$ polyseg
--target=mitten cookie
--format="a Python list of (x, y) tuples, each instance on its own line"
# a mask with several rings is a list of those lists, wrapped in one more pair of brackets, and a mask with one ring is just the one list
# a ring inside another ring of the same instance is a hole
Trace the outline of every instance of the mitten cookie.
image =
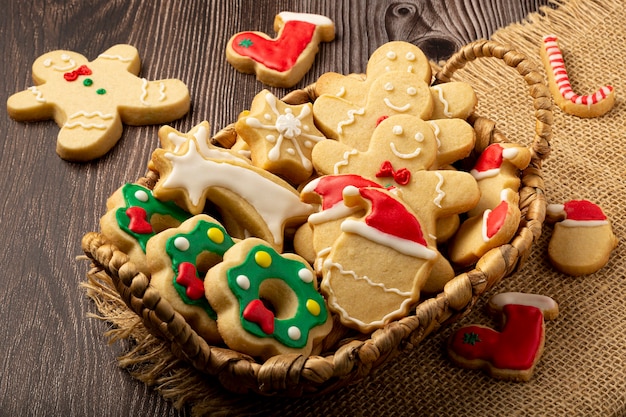
[(593, 273), (605, 266), (609, 259), (611, 253), (618, 243), (608, 219), (599, 206), (586, 200), (572, 200), (563, 204), (548, 204), (547, 212), (549, 220), (558, 222), (554, 225), (554, 230), (549, 242), (548, 253), (551, 263), (561, 272), (574, 276), (589, 274)]
[(317, 52), (319, 43), (333, 41), (335, 32), (333, 22), (325, 16), (303, 13), (281, 12), (276, 17), (274, 23), (274, 29), (278, 34), (274, 40), (262, 32), (241, 32), (234, 35), (228, 42), (226, 52), (226, 59), (237, 70), (244, 73), (256, 73), (257, 79), (265, 84), (277, 87), (291, 87), (300, 81), (304, 75), (310, 68)]
[(57, 140), (57, 152), (61, 158), (76, 161), (86, 161), (100, 157), (110, 150), (122, 136), (122, 124), (141, 125), (165, 123), (182, 117), (190, 108), (190, 99), (188, 89), (184, 83), (176, 79), (150, 81), (139, 77), (140, 61), (137, 50), (129, 45), (115, 45), (90, 62), (83, 56), (75, 52), (62, 50), (47, 53), (37, 58), (32, 67), (32, 74), (35, 85), (10, 97), (7, 102), (7, 109), (11, 117), (20, 121), (32, 121), (54, 119), (61, 128)]
[(452, 360), (461, 367), (472, 369), (484, 369), (492, 376), (499, 379), (518, 381), (528, 381), (531, 377), (535, 367), (543, 352), (545, 337), (545, 328), (544, 319), (554, 319), (558, 314), (558, 305), (549, 297), (540, 295), (520, 293), (504, 293), (494, 296), (489, 302), (489, 310), (494, 314), (502, 315), (503, 326), (500, 332), (485, 326), (479, 325), (464, 326), (453, 333), (448, 344), (448, 352)]

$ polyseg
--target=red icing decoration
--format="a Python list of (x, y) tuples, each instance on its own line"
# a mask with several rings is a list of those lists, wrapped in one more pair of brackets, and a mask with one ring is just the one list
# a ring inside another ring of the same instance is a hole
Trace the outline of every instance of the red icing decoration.
[(178, 267), (178, 274), (175, 281), (186, 288), (186, 295), (193, 300), (197, 300), (203, 297), (205, 293), (203, 281), (198, 277), (195, 265), (189, 262), (181, 262)]
[(314, 190), (319, 195), (322, 197), (322, 210), (326, 210), (343, 201), (343, 189), (348, 186), (354, 186), (358, 188), (367, 187), (381, 187), (378, 183), (368, 180), (358, 175), (352, 174), (344, 174), (342, 175), (332, 175), (321, 177)]
[(479, 172), (484, 172), (493, 169), (497, 169), (501, 167), (503, 159), (503, 147), (497, 143), (489, 146), (482, 152), (475, 165), (474, 169)]
[(376, 122), (376, 126), (377, 126), (383, 121), (389, 117), (388, 115), (383, 115), (378, 118)]
[(148, 234), (153, 232), (152, 226), (147, 219), (147, 213), (145, 209), (141, 207), (137, 206), (131, 206), (126, 210), (126, 214), (130, 220), (128, 228), (134, 233), (141, 234)]
[(486, 222), (487, 222), (486, 233), (487, 237), (490, 238), (494, 236), (501, 229), (505, 222), (508, 210), (508, 203), (505, 201), (503, 201), (497, 206), (488, 214)]
[(289, 71), (295, 64), (302, 53), (312, 40), (316, 27), (314, 24), (302, 21), (287, 21), (283, 27), (277, 39), (267, 39), (254, 32), (243, 32), (235, 36), (232, 41), (231, 46), (234, 51), (240, 55), (248, 57), (264, 65), (268, 68), (281, 72)]
[[(462, 327), (454, 334), (451, 340), (451, 349), (458, 355), (468, 360), (484, 360), (489, 362), (495, 367), (500, 369), (521, 370), (527, 370), (531, 368), (537, 357), (542, 343), (544, 322), (542, 312), (538, 307), (510, 304), (503, 307), (503, 313), (507, 319), (502, 332), (476, 325)], [(466, 334), (472, 334), (474, 343), (467, 343)]]
[(82, 65), (77, 69), (73, 71), (65, 73), (64, 72), (64, 76), (65, 80), (70, 81), (75, 81), (79, 76), (84, 75), (90, 75), (93, 73), (92, 72), (86, 65)]
[(379, 170), (375, 175), (379, 178), (393, 177), (395, 182), (401, 185), (407, 185), (409, 182), (411, 177), (411, 173), (408, 169), (404, 168), (395, 171), (390, 161), (383, 161)]
[(427, 247), (419, 222), (416, 217), (407, 210), (406, 207), (393, 197), (379, 189), (371, 188), (364, 188), (360, 190), (360, 195), (371, 201), (372, 207), (371, 212), (365, 219), (366, 224), (382, 232), (396, 237), (414, 242)]
[(598, 220), (602, 221), (607, 219), (600, 207), (586, 200), (573, 200), (564, 204), (564, 209), (566, 213), (566, 218), (568, 219), (581, 221)]
[(260, 299), (254, 299), (245, 308), (243, 312), (243, 318), (260, 326), (263, 332), (269, 335), (273, 334), (274, 330), (274, 322), (275, 316), (269, 309), (268, 310)]

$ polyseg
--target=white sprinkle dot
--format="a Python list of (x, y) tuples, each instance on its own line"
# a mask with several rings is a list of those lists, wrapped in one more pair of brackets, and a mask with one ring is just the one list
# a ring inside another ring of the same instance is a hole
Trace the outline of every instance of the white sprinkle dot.
[(306, 283), (311, 283), (313, 280), (313, 275), (311, 271), (307, 268), (303, 268), (298, 271), (298, 274), (301, 280)]
[(136, 199), (143, 202), (147, 202), (149, 198), (148, 193), (143, 190), (137, 190), (134, 195)]
[(288, 330), (288, 335), (290, 339), (295, 340), (299, 340), (301, 336), (301, 332), (300, 329), (295, 326), (291, 326)]
[(237, 286), (238, 285), (241, 289), (246, 290), (248, 290), (250, 287), (250, 281), (248, 277), (244, 275), (240, 275), (236, 277)]
[(397, 135), (401, 135), (403, 133), (403, 129), (402, 126), (398, 125), (394, 125), (392, 129), (393, 134)]
[(177, 249), (181, 251), (185, 251), (189, 249), (190, 245), (190, 243), (188, 239), (184, 237), (180, 236), (174, 240), (174, 245)]

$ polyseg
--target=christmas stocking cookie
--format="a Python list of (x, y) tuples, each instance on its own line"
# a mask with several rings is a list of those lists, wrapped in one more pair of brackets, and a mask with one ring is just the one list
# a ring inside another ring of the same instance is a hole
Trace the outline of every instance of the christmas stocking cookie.
[(301, 80), (312, 64), (320, 42), (331, 42), (334, 38), (334, 23), (325, 16), (303, 13), (280, 12), (276, 17), (274, 23), (274, 29), (278, 34), (274, 40), (262, 32), (241, 32), (234, 35), (228, 42), (226, 52), (226, 57), (229, 63), (240, 72), (247, 73), (256, 73), (257, 79), (265, 84), (277, 87), (292, 87)]
[(448, 352), (452, 360), (461, 367), (472, 369), (484, 369), (492, 376), (499, 379), (518, 381), (528, 381), (531, 377), (535, 367), (540, 358), (543, 351), (545, 338), (545, 326), (544, 319), (549, 320), (555, 318), (558, 314), (558, 305), (549, 297), (540, 295), (521, 293), (503, 293), (495, 296), (489, 301), (489, 309), (495, 314), (502, 315), (504, 323), (501, 332), (482, 325), (465, 326), (455, 331), (449, 340), (448, 347)]
[(85, 161), (100, 157), (110, 150), (122, 136), (122, 124), (141, 125), (165, 123), (182, 117), (189, 109), (190, 103), (189, 92), (184, 83), (176, 79), (150, 81), (137, 76), (140, 70), (140, 60), (137, 50), (129, 45), (115, 45), (90, 62), (84, 56), (72, 51), (59, 50), (47, 53), (37, 58), (32, 67), (32, 74), (35, 85), (10, 97), (6, 103), (10, 117), (20, 121), (32, 121), (54, 119), (61, 128), (57, 141), (57, 152), (64, 160)]

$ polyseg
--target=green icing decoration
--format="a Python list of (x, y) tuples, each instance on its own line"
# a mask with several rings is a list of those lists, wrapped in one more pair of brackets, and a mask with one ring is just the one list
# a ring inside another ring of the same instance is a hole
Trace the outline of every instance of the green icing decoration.
[(253, 44), (253, 42), (251, 39), (247, 38), (244, 39), (243, 39), (239, 42), (239, 46), (246, 48), (250, 48)]
[(465, 333), (463, 337), (463, 343), (465, 344), (469, 344), (474, 345), (477, 343), (481, 342), (481, 340), (479, 337), (479, 335), (473, 332), (468, 332), (470, 333)]
[[(136, 233), (129, 229), (130, 219), (126, 213), (126, 210), (131, 207), (141, 207), (146, 211), (148, 223), (151, 217), (155, 214), (165, 215), (170, 216), (179, 222), (182, 222), (192, 216), (172, 202), (163, 202), (156, 199), (153, 195), (151, 190), (137, 184), (128, 183), (123, 186), (122, 190), (125, 206), (117, 209), (116, 214), (117, 223), (121, 229), (136, 240), (145, 253), (147, 241), (156, 233)], [(141, 200), (138, 196), (146, 198)]]
[[(204, 252), (209, 252), (217, 254), (221, 258), (228, 249), (234, 245), (234, 242), (223, 227), (219, 223), (208, 222), (204, 220), (199, 220), (191, 232), (175, 234), (167, 240), (165, 247), (166, 252), (172, 261), (172, 269), (174, 272), (173, 284), (178, 294), (185, 303), (203, 308), (212, 319), (217, 319), (217, 315), (205, 297), (195, 300), (192, 299), (187, 296), (185, 287), (176, 282), (176, 278), (178, 275), (178, 268), (181, 263), (186, 262), (196, 265), (198, 256)], [(209, 238), (209, 230), (214, 228), (218, 229), (223, 239), (220, 243)], [(177, 248), (176, 241), (179, 237), (188, 241), (188, 246), (185, 250)], [(203, 281), (204, 277), (198, 276), (196, 270), (196, 276)]]
[[(301, 348), (306, 346), (310, 329), (326, 322), (328, 314), (324, 300), (320, 293), (316, 290), (312, 281), (301, 279), (300, 274), (307, 277), (310, 272), (303, 263), (293, 259), (284, 258), (271, 247), (263, 245), (257, 245), (250, 250), (243, 263), (227, 270), (227, 281), (231, 290), (238, 300), (240, 305), (240, 317), (243, 328), (250, 333), (261, 338), (272, 337), (284, 345), (291, 348)], [(298, 305), (297, 310), (293, 317), (282, 319), (274, 317), (274, 333), (266, 334), (259, 325), (244, 318), (244, 310), (253, 300), (258, 300), (261, 283), (268, 279), (279, 279), (284, 281), (294, 292), (298, 299)], [(271, 257), (271, 264), (267, 266), (260, 266), (255, 260), (257, 252), (265, 252)], [(315, 315), (308, 311), (306, 304), (311, 300), (319, 305), (319, 313)], [(293, 327), (297, 328), (301, 334), (299, 338), (294, 339), (289, 336), (289, 330)], [(248, 288), (242, 288), (237, 281), (243, 276), (247, 277), (249, 284)]]

